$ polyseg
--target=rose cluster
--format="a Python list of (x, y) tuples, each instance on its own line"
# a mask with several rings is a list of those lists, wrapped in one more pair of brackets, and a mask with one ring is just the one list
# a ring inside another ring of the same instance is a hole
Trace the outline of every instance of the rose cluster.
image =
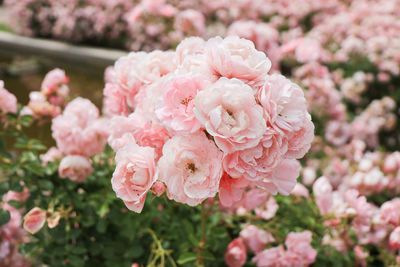
[(28, 105), (23, 108), (21, 112), (22, 115), (29, 115), (33, 116), (37, 118), (42, 118), (46, 117), (53, 118), (57, 116), (61, 113), (62, 109), (66, 104), (69, 93), (69, 88), (67, 84), (69, 82), (69, 78), (68, 78), (63, 70), (56, 68), (47, 73), (42, 82), (40, 91), (34, 91), (30, 92), (29, 97), (29, 101)]
[(104, 112), (109, 115), (110, 135), (108, 139), (110, 145), (116, 152), (116, 167), (112, 180), (113, 189), (130, 209), (138, 212), (142, 210), (147, 192), (151, 189), (157, 194), (161, 194), (165, 187), (169, 198), (192, 206), (197, 205), (207, 198), (214, 197), (218, 192), (222, 204), (230, 205), (240, 199), (245, 188), (259, 187), (274, 194), (289, 194), (294, 188), (300, 169), (299, 159), (307, 152), (314, 137), (314, 129), (302, 89), (296, 84), (281, 75), (268, 73), (272, 64), (266, 55), (256, 49), (251, 41), (232, 36), (224, 39), (217, 37), (205, 41), (195, 37), (186, 39), (179, 44), (175, 52), (171, 52), (131, 53), (117, 61), (111, 74), (111, 80), (105, 85)]

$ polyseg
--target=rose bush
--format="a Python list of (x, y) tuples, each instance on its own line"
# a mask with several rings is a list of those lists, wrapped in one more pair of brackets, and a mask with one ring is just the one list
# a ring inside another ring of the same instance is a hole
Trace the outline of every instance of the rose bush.
[[(377, 1), (359, 0), (349, 2), (323, 1), (264, 1), (203, 2), (197, 10), (203, 12), (204, 20), (194, 11), (183, 12), (168, 1), (142, 1), (126, 16), (138, 41), (136, 48), (151, 50), (171, 43), (169, 37), (162, 41), (154, 41), (172, 28), (159, 28), (163, 23), (149, 23), (165, 20), (181, 31), (202, 35), (222, 24), (228, 35), (239, 35), (248, 41), (235, 36), (211, 38), (207, 41), (197, 37), (185, 39), (172, 51), (134, 52), (120, 59), (107, 72), (102, 115), (90, 101), (79, 98), (73, 100), (68, 97), (68, 80), (62, 69), (49, 73), (38, 92), (31, 92), (29, 103), (24, 107), (3, 87), (9, 88), (1, 83), (0, 97), (1, 135), (0, 147), (2, 208), (0, 215), (1, 229), (0, 264), (20, 266), (43, 263), (52, 266), (158, 266), (224, 266), (379, 266), (394, 266), (399, 263), (399, 181), (400, 177), (398, 109), (399, 95), (398, 3), (394, 1)], [(26, 128), (51, 121), (57, 147), (49, 149), (26, 135)], [(179, 40), (186, 34), (175, 33), (172, 39)], [(191, 2), (181, 9), (195, 9)], [(135, 34), (145, 28), (145, 35)]]

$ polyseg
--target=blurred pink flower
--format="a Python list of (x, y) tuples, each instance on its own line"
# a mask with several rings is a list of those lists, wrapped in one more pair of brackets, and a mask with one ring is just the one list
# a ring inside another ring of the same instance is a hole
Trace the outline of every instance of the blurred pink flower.
[(59, 165), (58, 170), (59, 174), (61, 178), (68, 178), (73, 181), (76, 182), (81, 182), (85, 181), (88, 176), (93, 173), (93, 168), (92, 168), (90, 160), (82, 156), (76, 155), (68, 155), (62, 159)]
[(256, 254), (264, 249), (266, 244), (275, 241), (272, 235), (269, 233), (265, 231), (258, 228), (254, 225), (247, 225), (240, 231), (240, 236), (243, 240), (246, 245), (249, 249), (251, 251)]
[(242, 239), (240, 238), (236, 238), (229, 243), (227, 250), (224, 257), (225, 259), (225, 263), (230, 267), (240, 267), (244, 265), (245, 263), (247, 258), (247, 254), (245, 246)]
[(12, 113), (17, 113), (17, 100), (15, 96), (9, 92), (4, 88), (4, 83), (1, 79), (0, 81), (0, 111), (7, 113), (7, 112)]

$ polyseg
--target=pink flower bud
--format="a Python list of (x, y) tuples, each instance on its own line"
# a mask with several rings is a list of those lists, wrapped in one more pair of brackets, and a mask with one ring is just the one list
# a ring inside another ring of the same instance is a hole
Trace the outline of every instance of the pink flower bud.
[(153, 193), (159, 197), (165, 192), (165, 186), (162, 182), (158, 181), (157, 181), (152, 185), (151, 189)]
[(242, 238), (237, 238), (233, 240), (232, 240), (230, 244), (228, 246), (227, 250), (225, 254), (225, 260), (226, 264), (230, 267), (240, 267), (244, 265), (246, 261), (247, 257), (247, 254), (245, 246), (243, 242)]
[(24, 217), (24, 222), (23, 226), (25, 230), (32, 234), (36, 233), (43, 227), (46, 220), (46, 212), (43, 210), (37, 207), (35, 207), (27, 213)]

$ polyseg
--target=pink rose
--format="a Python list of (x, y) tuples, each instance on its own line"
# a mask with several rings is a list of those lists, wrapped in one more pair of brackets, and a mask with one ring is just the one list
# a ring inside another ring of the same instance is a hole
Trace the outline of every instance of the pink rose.
[(41, 209), (37, 207), (35, 207), (27, 213), (24, 217), (24, 222), (23, 226), (25, 230), (32, 234), (34, 234), (38, 232), (44, 225), (46, 220), (46, 211)]
[[(174, 61), (175, 52), (170, 52), (154, 51), (150, 53), (137, 52), (132, 60), (131, 58), (125, 67), (124, 71), (128, 72), (127, 75), (126, 87), (120, 87), (123, 91), (123, 92), (127, 97), (127, 102), (130, 108), (135, 108), (138, 103), (135, 98), (136, 94), (142, 90), (146, 90), (146, 87), (150, 85), (158, 80), (162, 77), (168, 74), (176, 69)], [(117, 72), (117, 64), (115, 69)]]
[(52, 135), (55, 140), (60, 151), (67, 155), (81, 155), (87, 157), (97, 154), (103, 151), (105, 146), (108, 134), (107, 131), (107, 122), (98, 118), (99, 114), (97, 107), (88, 100), (79, 97), (70, 102), (64, 110), (63, 114), (52, 120)]
[(58, 168), (58, 171), (61, 178), (68, 178), (73, 181), (76, 182), (83, 182), (89, 175), (93, 173), (93, 171), (90, 160), (87, 158), (82, 156), (76, 155), (70, 155), (68, 156), (67, 156), (62, 159)]
[(43, 81), (42, 80), (41, 90), (41, 94), (42, 92), (45, 96), (49, 96), (58, 90), (60, 86), (69, 82), (69, 78), (66, 76), (65, 71), (58, 68), (57, 68), (47, 73)]
[(317, 179), (313, 185), (313, 192), (316, 204), (317, 204), (319, 210), (322, 215), (326, 215), (329, 211), (330, 213), (333, 203), (332, 187), (331, 185), (326, 177), (323, 176), (318, 179)]
[(113, 190), (116, 192), (117, 197), (123, 200), (128, 209), (138, 213), (142, 211), (146, 196), (147, 193), (155, 182), (155, 152), (153, 148), (149, 147), (143, 147), (139, 146), (135, 143), (129, 143), (117, 151), (115, 159), (117, 165), (111, 180)]
[(105, 114), (109, 116), (118, 115), (125, 115), (125, 116), (129, 115), (130, 110), (128, 106), (126, 96), (121, 93), (117, 86), (112, 83), (107, 83), (105, 86), (103, 93), (104, 96), (103, 101), (103, 110)]
[(244, 189), (248, 185), (248, 181), (242, 178), (232, 178), (226, 173), (224, 173), (220, 181), (219, 188), (219, 199), (223, 207), (231, 207), (234, 203), (239, 201), (242, 197)]
[(52, 162), (63, 157), (63, 155), (61, 151), (55, 147), (51, 147), (45, 154), (40, 155), (40, 158), (42, 162), (42, 165), (46, 165), (50, 162)]
[(251, 41), (234, 36), (230, 36), (223, 39), (220, 37), (215, 37), (208, 40), (206, 44), (205, 52), (207, 59), (207, 61), (214, 75), (222, 77), (239, 79), (251, 86), (257, 87), (263, 84), (266, 76), (271, 67), (271, 62), (264, 53), (255, 49), (254, 45)]
[(357, 262), (360, 266), (365, 267), (367, 266), (367, 261), (366, 261), (369, 256), (369, 253), (364, 251), (361, 246), (357, 245), (353, 248), (354, 252)]
[(258, 94), (258, 99), (263, 107), (265, 116), (268, 124), (270, 124), (274, 129), (282, 134), (288, 141), (288, 151), (285, 156), (288, 158), (301, 158), (309, 149), (314, 138), (314, 126), (311, 121), (311, 117), (307, 110), (306, 100), (303, 91), (299, 86), (283, 76), (278, 74), (274, 74), (269, 76), (268, 75), (266, 82)]
[(200, 55), (204, 53), (205, 42), (202, 38), (198, 37), (190, 37), (185, 39), (177, 46), (176, 51), (176, 56), (177, 62), (180, 66), (183, 62), (185, 58), (186, 59), (188, 56), (195, 55)]
[(278, 131), (284, 133), (292, 133), (300, 130), (304, 127), (304, 122), (308, 114), (305, 96), (302, 90), (299, 86), (283, 76), (279, 74), (273, 74), (268, 76), (264, 85), (258, 93), (258, 98), (264, 109), (264, 113), (269, 124)]
[(271, 248), (264, 250), (261, 252), (257, 253), (255, 257), (251, 260), (258, 266), (256, 267), (268, 267), (281, 266), (285, 266), (284, 257), (286, 252), (285, 251), (282, 245), (279, 245), (281, 246)]
[(261, 218), (265, 220), (268, 220), (274, 217), (279, 208), (279, 206), (274, 197), (270, 195), (269, 195), (266, 201), (260, 205), (254, 208), (255, 215), (259, 218)]
[(145, 146), (154, 147), (156, 154), (156, 160), (158, 160), (162, 153), (162, 149), (165, 143), (170, 137), (167, 131), (162, 127), (151, 122), (146, 120), (140, 113), (136, 112), (130, 115), (129, 117), (115, 116), (110, 120), (110, 131), (111, 135), (109, 136), (108, 141), (109, 145), (116, 151), (128, 140), (134, 139), (140, 146)]
[(298, 196), (302, 196), (306, 198), (307, 199), (309, 199), (309, 194), (308, 190), (303, 184), (297, 183), (292, 192), (290, 193), (293, 195)]
[(272, 235), (269, 233), (265, 231), (258, 228), (254, 225), (247, 225), (240, 231), (240, 236), (243, 240), (247, 247), (255, 254), (256, 254), (264, 249), (266, 244), (275, 241)]
[(233, 79), (221, 78), (215, 83), (204, 90), (199, 92), (194, 100), (195, 105), (194, 112), (196, 117), (205, 128), (209, 134), (213, 136), (218, 147), (223, 151), (229, 153), (253, 147), (258, 144), (266, 130), (266, 124), (262, 114), (262, 109), (255, 101), (251, 88), (238, 79)]
[(188, 9), (178, 13), (175, 18), (175, 24), (174, 22), (175, 29), (181, 32), (186, 35), (195, 36), (202, 36), (205, 29), (205, 19), (204, 15), (200, 12), (196, 10), (192, 9)]
[(0, 81), (0, 111), (7, 113), (17, 113), (18, 110), (17, 105), (17, 99), (14, 95), (7, 91), (4, 87), (4, 83), (1, 79)]
[(244, 265), (245, 263), (247, 258), (247, 254), (245, 246), (242, 239), (240, 238), (236, 238), (229, 243), (227, 250), (224, 257), (225, 259), (225, 263), (230, 267), (240, 267)]
[(320, 44), (317, 40), (308, 38), (303, 38), (300, 42), (296, 48), (295, 52), (295, 56), (298, 62), (307, 62), (316, 61), (320, 59), (323, 54), (323, 50)]
[(156, 116), (164, 126), (178, 133), (186, 134), (195, 132), (201, 128), (201, 124), (196, 118), (193, 111), (194, 105), (193, 100), (199, 91), (203, 90), (208, 84), (204, 79), (198, 76), (176, 76), (164, 84), (163, 92), (163, 96), (155, 112)]
[(219, 184), (222, 174), (222, 154), (214, 144), (213, 142), (209, 140), (203, 132), (199, 132), (195, 134), (187, 136), (176, 135), (166, 142), (163, 149), (163, 156), (159, 159), (158, 166), (158, 170), (159, 180), (165, 183), (167, 187), (167, 194), (170, 199), (193, 206), (197, 205), (207, 198), (212, 197), (218, 192)]
[(288, 195), (294, 188), (296, 184), (296, 181), (299, 175), (301, 166), (297, 160), (291, 159), (285, 159), (271, 172), (270, 176), (259, 181), (257, 181), (257, 185), (268, 190), (273, 194), (279, 193), (283, 195)]
[(252, 188), (244, 194), (244, 196), (241, 202), (245, 209), (249, 211), (265, 203), (269, 196), (269, 193), (263, 189), (259, 188)]
[(309, 231), (302, 232), (292, 232), (287, 235), (285, 243), (288, 252), (286, 256), (286, 260), (295, 264), (292, 266), (307, 266), (311, 264), (315, 261), (317, 255), (317, 251), (311, 247), (312, 233)]
[(400, 248), (400, 226), (399, 226), (395, 228), (390, 235), (389, 239), (389, 243), (392, 248), (396, 250), (399, 250)]
[(23, 191), (19, 192), (13, 191), (9, 191), (4, 195), (3, 196), (3, 202), (5, 202), (12, 201), (12, 200), (20, 202), (24, 202), (29, 198), (30, 194), (28, 190), (28, 188), (24, 187)]
[(279, 36), (279, 32), (269, 24), (250, 20), (248, 21), (236, 21), (229, 26), (227, 36), (239, 36), (240, 38), (244, 38), (251, 41), (255, 44), (255, 48), (266, 53), (268, 57), (271, 61), (273, 69), (279, 69), (279, 62), (281, 58), (278, 46)]
[(270, 177), (270, 174), (283, 159), (284, 154), (287, 152), (287, 141), (284, 139), (271, 128), (267, 128), (267, 129), (258, 145), (252, 148), (234, 152), (233, 153), (224, 155), (223, 164), (224, 170), (230, 174), (233, 178), (243, 177), (251, 181), (256, 181), (266, 177)]
[(395, 172), (399, 170), (400, 170), (400, 152), (397, 151), (390, 154), (385, 158), (383, 167), (383, 171), (386, 172)]
[(386, 202), (382, 205), (380, 209), (381, 211), (381, 219), (386, 223), (390, 223), (396, 226), (400, 226), (400, 198), (395, 198), (391, 200)]

